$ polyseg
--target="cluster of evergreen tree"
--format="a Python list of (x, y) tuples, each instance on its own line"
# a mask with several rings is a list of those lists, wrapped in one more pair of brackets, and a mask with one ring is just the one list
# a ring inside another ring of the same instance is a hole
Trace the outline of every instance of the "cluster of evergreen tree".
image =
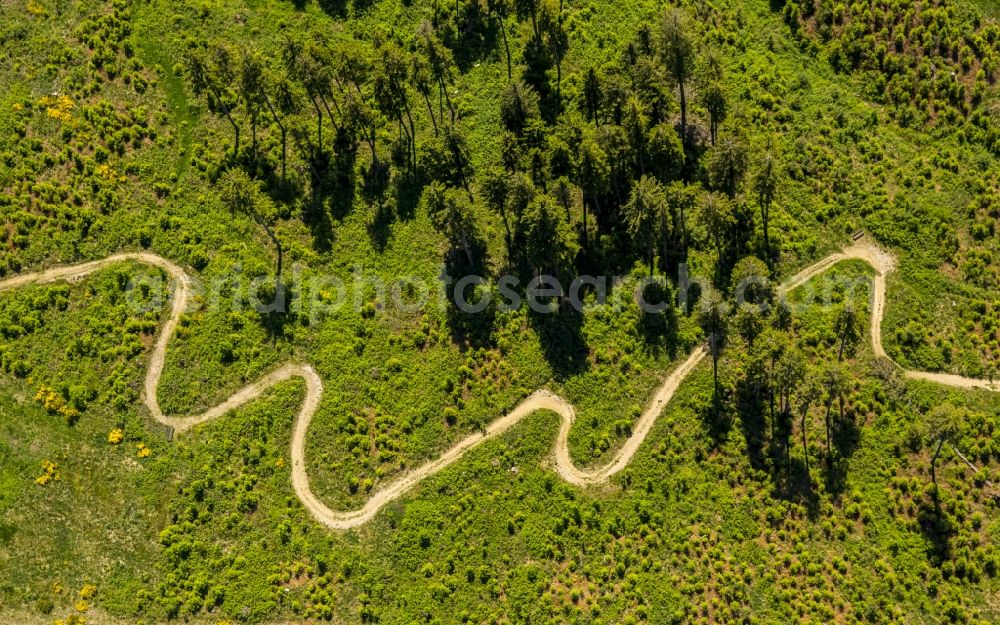
[[(775, 256), (768, 234), (770, 209), (780, 184), (780, 170), (772, 153), (752, 153), (738, 131), (723, 127), (728, 108), (722, 65), (715, 51), (699, 42), (691, 16), (673, 8), (639, 31), (618, 59), (565, 81), (562, 64), (570, 45), (561, 2), (497, 1), (441, 7), (413, 33), (389, 36), (377, 33), (368, 41), (317, 33), (285, 34), (275, 59), (222, 43), (190, 42), (183, 61), (190, 85), (233, 129), (233, 149), (223, 167), (244, 169), (277, 198), (303, 197), (304, 218), (320, 236), (329, 225), (326, 210), (347, 212), (359, 190), (381, 220), (392, 205), (400, 213), (422, 200), (434, 223), (452, 244), (450, 259), (473, 271), (499, 265), (527, 276), (544, 272), (567, 277), (582, 271), (628, 271), (637, 260), (647, 265), (650, 273), (673, 270), (702, 239), (691, 237), (692, 218), (703, 228), (718, 258), (716, 279), (723, 285), (736, 260), (754, 251), (770, 262)], [(464, 54), (492, 41), (503, 48), (508, 81), (500, 97), (500, 148), (490, 164), (475, 171), (461, 116), (450, 94)], [(506, 257), (489, 264), (480, 233), (485, 219), (496, 219), (503, 225)], [(289, 174), (292, 150), (306, 177)], [(262, 147), (261, 128), (281, 141)], [(757, 214), (764, 233), (762, 243), (753, 240)], [(518, 19), (526, 40), (512, 42)]]

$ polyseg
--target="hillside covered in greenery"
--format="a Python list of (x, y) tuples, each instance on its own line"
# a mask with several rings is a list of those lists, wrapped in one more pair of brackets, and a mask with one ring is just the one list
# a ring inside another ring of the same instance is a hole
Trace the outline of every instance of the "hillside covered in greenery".
[[(325, 387), (304, 443), (309, 486), (333, 510), (357, 510), (383, 488), (492, 424), (538, 389), (547, 388), (577, 408), (567, 447), (577, 467), (612, 463), (665, 378), (707, 342), (710, 354), (677, 389), (629, 464), (606, 484), (583, 487), (562, 480), (551, 458), (560, 418), (544, 409), (478, 446), (354, 529), (336, 532), (317, 522), (292, 488), (294, 419), (309, 391), (297, 378), (279, 383), (258, 400), (181, 435), (163, 427), (146, 410), (144, 380), (170, 306), (167, 274), (131, 259), (77, 279), (0, 290), (0, 623), (505, 623), (1000, 623), (1000, 394), (932, 379), (1000, 379), (1000, 10), (989, 0), (286, 0), (30, 0), (0, 3), (0, 286), (30, 272), (128, 253), (156, 254), (183, 268), (197, 290), (171, 336), (155, 398), (166, 415), (200, 414), (289, 361), (311, 366)], [(841, 262), (786, 294), (782, 281), (862, 235), (866, 243), (892, 254), (879, 352), (870, 341), (874, 269), (857, 260)], [(616, 276), (608, 307), (590, 290), (583, 311), (554, 296), (547, 311), (500, 305), (503, 277), (520, 297), (543, 274), (569, 285), (580, 276)], [(446, 275), (442, 305), (400, 306)], [(454, 305), (456, 279), (483, 277), (457, 295), (485, 304), (473, 315)], [(632, 297), (637, 290), (666, 307), (649, 313)], [(337, 282), (354, 287), (346, 305), (336, 306)], [(752, 306), (736, 299), (753, 277)], [(689, 293), (679, 275), (704, 277)], [(253, 300), (287, 305), (255, 309)]]

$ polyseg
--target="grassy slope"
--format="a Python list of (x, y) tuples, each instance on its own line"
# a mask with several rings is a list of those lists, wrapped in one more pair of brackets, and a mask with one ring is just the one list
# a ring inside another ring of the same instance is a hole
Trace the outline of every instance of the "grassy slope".
[[(556, 426), (551, 414), (537, 417), (438, 476), (358, 535), (328, 536), (309, 521), (293, 498), (283, 460), (297, 394), (283, 389), (267, 400), (172, 446), (155, 444), (153, 459), (123, 474), (118, 465), (132, 466), (131, 449), (106, 446), (105, 433), (123, 418), (141, 440), (158, 440), (138, 416), (95, 401), (74, 430), (30, 404), (36, 382), (5, 380), (3, 410), (19, 417), (4, 420), (12, 464), (4, 464), (3, 482), (17, 499), (4, 502), (3, 524), (41, 529), (11, 534), (4, 569), (6, 603), (18, 606), (50, 594), (51, 583), (65, 588), (52, 596), (63, 613), (83, 581), (99, 581), (98, 602), (119, 613), (157, 605), (137, 591), (188, 586), (192, 577), (220, 578), (227, 592), (220, 610), (256, 620), (284, 612), (293, 600), (316, 603), (311, 587), (333, 594), (335, 611), (354, 621), (365, 593), (374, 598), (386, 622), (398, 622), (424, 608), (452, 620), (465, 609), (476, 619), (505, 605), (542, 611), (548, 600), (574, 613), (573, 588), (611, 619), (638, 612), (640, 595), (653, 622), (726, 589), (774, 621), (797, 596), (835, 606), (824, 591), (853, 604), (886, 595), (909, 620), (934, 609), (926, 592), (889, 588), (883, 569), (868, 570), (866, 564), (879, 558), (906, 580), (925, 562), (925, 544), (905, 523), (891, 520), (884, 486), (905, 424), (884, 413), (870, 422), (850, 463), (848, 486), (872, 512), (871, 523), (850, 521), (839, 506), (806, 523), (792, 514), (782, 535), (766, 521), (768, 481), (748, 467), (737, 430), (715, 442), (701, 428), (707, 381), (703, 370), (659, 421), (621, 492), (583, 492), (563, 486), (543, 466)], [(402, 349), (391, 340), (424, 322), (435, 328), (441, 319), (384, 319), (366, 323), (355, 313), (344, 313), (313, 329), (297, 326), (274, 354), (249, 318), (235, 341), (248, 357), (233, 366), (220, 366), (213, 350), (233, 332), (225, 315), (199, 317), (173, 346), (161, 399), (179, 411), (209, 404), (291, 353), (316, 364), (330, 391), (310, 442), (314, 485), (329, 501), (344, 505), (364, 499), (347, 493), (343, 472), (354, 463), (338, 430), (347, 406), (371, 408), (403, 420), (427, 419), (410, 434), (398, 436), (409, 463), (428, 456), (553, 376), (534, 336), (516, 331), (503, 360), (511, 370), (496, 390), (477, 380), (456, 431), (445, 427), (439, 410), (450, 401), (441, 386), (458, 377), (468, 357), (448, 344), (446, 335), (427, 352)], [(186, 164), (191, 125), (225, 137), (226, 128), (185, 103), (173, 79), (163, 79), (161, 97), (175, 111), (169, 126), (176, 140), (169, 148), (142, 156), (165, 180), (170, 170), (181, 176), (166, 207), (144, 208), (145, 195), (79, 255), (94, 256), (130, 243), (114, 234), (133, 224), (155, 224), (164, 212), (179, 220), (171, 231), (155, 234), (153, 250), (184, 259), (188, 251), (172, 232), (180, 232), (217, 251), (203, 274), (210, 279), (236, 261), (252, 267), (267, 263), (259, 237), (245, 223), (232, 228), (220, 210), (197, 199), (204, 185)], [(613, 441), (622, 406), (639, 405), (671, 358), (646, 349), (612, 320), (594, 319), (583, 332), (593, 351), (626, 352), (631, 362), (623, 367), (619, 358), (557, 383), (582, 409), (581, 422), (571, 441), (576, 458), (593, 459), (591, 429)], [(334, 248), (321, 256), (309, 251), (307, 234), (291, 221), (282, 228), (312, 269), (345, 273), (357, 261), (389, 277), (403, 267), (425, 277), (435, 275), (441, 247), (423, 217), (396, 223), (387, 250), (378, 253), (367, 235), (367, 209), (361, 207), (338, 225)], [(465, 74), (459, 87), (480, 162), (489, 161), (502, 69), (491, 61)], [(836, 239), (812, 217), (822, 210), (804, 189), (783, 201), (792, 250), (785, 271), (834, 247)], [(624, 13), (611, 4), (596, 3), (587, 23), (587, 40), (569, 61), (581, 67), (659, 8), (650, 2)], [(193, 507), (198, 514), (187, 538), (204, 544), (206, 553), (177, 580), (155, 535), (173, 516), (189, 517)], [(833, 89), (855, 106), (851, 83), (814, 63), (806, 70), (811, 87), (803, 96), (801, 124), (829, 105)], [(411, 29), (420, 11), (383, 1), (352, 23), (359, 32), (387, 22)], [(288, 5), (261, 6), (242, 30), (267, 33), (275, 18), (325, 20), (314, 6), (298, 17)], [(890, 130), (882, 142), (897, 162), (907, 162), (930, 140), (916, 133)], [(911, 294), (892, 286), (911, 306), (890, 306), (889, 330), (906, 322), (906, 310), (919, 309), (938, 283)], [(554, 512), (575, 507), (594, 519), (563, 536), (552, 529)], [(65, 479), (43, 491), (32, 483), (42, 458), (58, 459)], [(313, 568), (313, 577), (290, 575), (291, 600), (265, 578), (301, 561)], [(167, 29), (173, 14), (151, 8), (140, 13), (138, 37)], [(789, 83), (806, 61), (785, 42), (774, 59)], [(753, 32), (781, 32), (777, 21), (756, 4), (747, 14)], [(391, 356), (400, 360), (405, 383), (395, 384), (376, 373)], [(774, 580), (773, 562), (786, 552), (803, 571)], [(247, 479), (252, 481), (257, 511), (241, 510), (237, 495)], [(72, 309), (64, 321), (67, 336), (82, 330), (87, 316)], [(996, 588), (988, 585), (964, 595), (962, 602), (975, 607)], [(360, 359), (353, 350), (358, 325), (372, 326)], [(849, 530), (844, 540), (825, 536), (822, 519)], [(55, 244), (38, 247), (29, 259), (60, 257)], [(956, 181), (947, 200), (927, 200), (939, 211), (962, 193)], [(166, 54), (142, 47), (143, 61), (163, 64)], [(53, 528), (50, 518), (68, 508), (81, 511)], [(149, 571), (118, 565), (155, 559), (161, 563)], [(846, 584), (836, 576), (838, 558), (850, 565)], [(588, 550), (575, 564), (554, 554), (550, 546), (568, 555)], [(141, 378), (140, 358), (126, 378), (135, 387)], [(320, 559), (337, 573), (317, 582)], [(842, 235), (862, 224), (842, 221), (833, 233)], [(206, 477), (212, 478), (202, 501), (193, 494)], [(114, 490), (82, 482), (96, 478), (115, 484)], [(547, 583), (547, 601), (538, 601), (537, 586)], [(708, 554), (723, 570), (698, 564)], [(80, 367), (72, 363), (62, 376), (73, 379)], [(38, 544), (53, 545), (56, 551), (35, 552)], [(475, 582), (466, 585), (466, 569), (473, 569)], [(191, 362), (212, 363), (192, 371)], [(123, 502), (141, 502), (132, 512)], [(918, 282), (904, 273), (900, 283)]]

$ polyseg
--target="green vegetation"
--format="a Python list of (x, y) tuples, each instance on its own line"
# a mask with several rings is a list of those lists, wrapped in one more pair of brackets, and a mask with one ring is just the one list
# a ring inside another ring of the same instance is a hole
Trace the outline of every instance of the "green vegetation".
[[(990, 623), (999, 621), (1000, 398), (906, 379), (870, 350), (868, 266), (845, 262), (789, 294), (792, 309), (777, 306), (776, 283), (864, 230), (900, 258), (890, 279), (883, 334), (886, 351), (904, 368), (994, 378), (1000, 365), (1000, 259), (996, 229), (1000, 214), (1000, 24), (993, 4), (968, 0), (629, 1), (377, 0), (288, 1), (32, 0), (0, 7), (0, 280), (35, 267), (97, 259), (122, 250), (150, 250), (179, 264), (211, 288), (198, 297), (173, 336), (158, 397), (165, 413), (205, 410), (289, 359), (313, 365), (327, 387), (305, 449), (312, 490), (332, 509), (357, 509), (380, 487), (488, 424), (546, 384), (579, 408), (568, 444), (578, 466), (607, 462), (624, 442), (660, 380), (696, 346), (710, 339), (712, 357), (684, 383), (627, 469), (605, 487), (581, 489), (560, 481), (549, 458), (558, 423), (541, 412), (432, 477), (358, 531), (330, 533), (307, 513), (291, 487), (289, 445), (303, 389), (285, 382), (257, 402), (174, 440), (140, 408), (144, 371), (166, 307), (163, 275), (127, 262), (78, 281), (3, 292), (0, 312), (0, 622), (731, 623)], [(526, 285), (533, 276), (622, 275), (623, 308), (579, 312), (557, 300), (554, 315), (491, 306), (471, 316), (451, 307), (398, 311), (371, 283), (409, 276), (432, 283), (444, 268), (453, 276), (481, 273), (480, 297), (507, 271)], [(259, 275), (259, 300), (335, 297), (300, 287), (318, 276), (365, 283), (356, 307), (257, 312), (240, 293)], [(674, 301), (680, 265), (712, 282), (696, 305), (643, 314), (629, 295), (646, 278), (650, 301)], [(749, 290), (754, 307), (735, 300), (742, 278), (765, 277)]]

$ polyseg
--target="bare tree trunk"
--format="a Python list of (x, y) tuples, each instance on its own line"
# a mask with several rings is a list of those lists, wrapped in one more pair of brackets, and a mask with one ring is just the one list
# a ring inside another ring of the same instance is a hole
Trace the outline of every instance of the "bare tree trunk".
[[(335, 130), (340, 130), (340, 127), (336, 120), (336, 118), (330, 108), (325, 97), (321, 94), (319, 94), (319, 99), (327, 113), (329, 119)], [(335, 99), (333, 99), (334, 105), (338, 110), (339, 115), (339, 107)]]
[(668, 265), (668, 258), (669, 244), (667, 236), (665, 233), (667, 232), (666, 228), (662, 228), (664, 233), (660, 241), (661, 245), (661, 262), (663, 266), (664, 274), (667, 275)]
[(562, 78), (561, 65), (562, 59), (561, 55), (557, 54), (557, 79), (556, 94), (558, 110), (561, 110), (561, 76)]
[(936, 475), (936, 465), (944, 445), (945, 437), (939, 438), (937, 446), (932, 458), (931, 467), (931, 472), (932, 482), (934, 486), (933, 495), (936, 512), (940, 520), (941, 513), (940, 500)]
[(768, 393), (769, 397), (770, 428), (771, 434), (771, 439), (774, 440), (775, 438), (775, 395), (773, 389), (769, 383)]
[(324, 151), (323, 150), (322, 129), (322, 111), (317, 103), (316, 98), (311, 96), (310, 99), (312, 101), (315, 110), (317, 114), (317, 122), (318, 138), (317, 140), (320, 152)]
[(508, 258), (508, 262), (512, 262), (513, 249), (512, 251), (513, 241), (512, 232), (510, 226), (506, 210), (502, 205), (500, 211), (505, 230), (505, 244)]
[(417, 158), (416, 151), (416, 145), (415, 141), (416, 135), (415, 127), (409, 104), (407, 103), (405, 110), (410, 129), (410, 141), (411, 163), (415, 168)]
[(679, 85), (679, 89), (681, 112), (681, 122), (682, 144), (687, 147), (687, 105), (684, 81), (683, 79), (678, 81)]
[(257, 157), (257, 117), (258, 111), (255, 106), (251, 112), (252, 145), (253, 158), (256, 163)]
[(710, 338), (711, 348), (713, 363), (714, 398), (717, 403), (719, 396), (718, 367), (719, 352), (718, 347), (718, 338), (715, 332), (713, 332)]
[(512, 63), (510, 50), (504, 21), (502, 16), (499, 16), (501, 32), (503, 39), (506, 56), (507, 67), (508, 81), (512, 80)]
[(804, 457), (804, 461), (807, 477), (809, 474), (809, 461), (807, 441), (807, 422), (808, 408), (803, 413), (801, 417), (800, 429), (801, 431), (802, 442)]
[(827, 456), (827, 462), (828, 466), (832, 466), (832, 447), (831, 443), (832, 439), (831, 434), (831, 419), (830, 419), (833, 400), (832, 396), (827, 402), (826, 406), (825, 417), (826, 440)]
[(439, 78), (438, 82), (439, 92), (438, 96), (439, 112), (439, 119), (441, 119), (443, 125), (444, 115), (444, 106), (443, 102), (444, 94), (444, 87), (442, 82)]
[(939, 459), (939, 457), (943, 449), (944, 442), (943, 438), (939, 439), (934, 453), (932, 457), (931, 466), (931, 471), (932, 481), (936, 486), (936, 465)]
[(473, 257), (466, 232), (465, 233), (464, 228), (461, 232), (461, 242), (469, 264), (470, 268), (474, 266)]
[(281, 164), (281, 178), (283, 184), (286, 179), (287, 142), (287, 130), (270, 101), (266, 94), (262, 92), (264, 101), (270, 112), (275, 122), (279, 127), (281, 134), (282, 147)]
[(263, 219), (256, 217), (255, 220), (265, 231), (270, 239), (275, 245), (277, 253), (277, 259), (275, 291), (275, 303), (280, 304), (280, 308), (279, 312), (284, 312), (284, 299), (282, 277), (283, 255), (283, 249), (281, 243), (272, 230)]
[(681, 230), (682, 232), (682, 243), (685, 262), (687, 259), (688, 243), (688, 239), (686, 225), (686, 220), (683, 202), (682, 202), (679, 209)]
[(238, 158), (240, 143), (240, 127), (233, 118), (228, 108), (211, 82), (205, 82), (217, 101), (223, 109), (223, 113), (234, 129), (235, 140), (234, 153)]
[(435, 137), (439, 136), (438, 135), (438, 126), (437, 121), (435, 117), (432, 104), (427, 93), (422, 93), (423, 97), (425, 101), (429, 115), (431, 119), (434, 131)]
[(282, 275), (283, 265), (283, 247), (271, 228), (261, 221), (260, 223), (275, 246), (277, 253), (277, 261), (276, 265), (277, 279), (280, 281)]
[(456, 119), (456, 111), (452, 103), (445, 84), (442, 77), (442, 79), (440, 79), (442, 92), (444, 93), (445, 100), (449, 108), (451, 116), (451, 123), (454, 124)]
[[(312, 187), (313, 202), (314, 206), (317, 204), (318, 196), (318, 188), (321, 178), (315, 164), (314, 160), (311, 156), (306, 159), (310, 167), (313, 182)], [(300, 153), (304, 155), (309, 154), (314, 154), (315, 151), (310, 140), (308, 147), (308, 153), (303, 147), (298, 135), (293, 132), (292, 136)]]

